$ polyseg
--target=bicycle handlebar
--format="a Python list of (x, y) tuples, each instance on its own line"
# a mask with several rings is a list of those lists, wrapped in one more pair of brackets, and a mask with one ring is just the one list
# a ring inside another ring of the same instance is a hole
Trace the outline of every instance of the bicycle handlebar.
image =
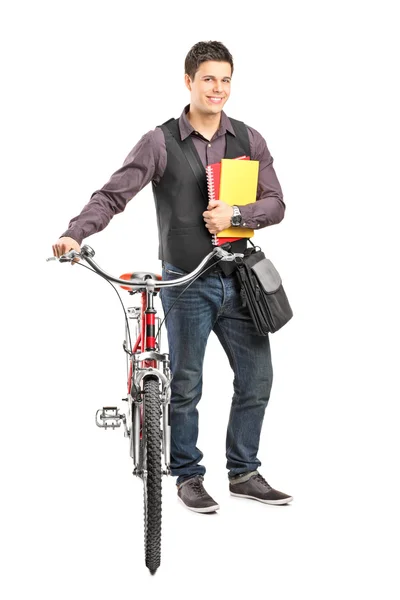
[[(154, 290), (154, 288), (171, 287), (185, 284), (195, 278), (201, 271), (211, 258), (216, 257), (223, 261), (233, 261), (237, 258), (243, 258), (244, 255), (240, 253), (230, 253), (220, 247), (215, 247), (201, 262), (193, 271), (179, 278), (170, 281), (164, 280), (155, 280), (151, 278), (145, 279), (137, 279), (127, 280), (118, 278), (110, 275), (101, 269), (93, 259), (95, 252), (90, 246), (84, 245), (78, 253), (74, 249), (59, 257), (59, 262), (71, 262), (77, 258), (83, 259), (100, 275), (112, 282), (127, 287), (132, 287), (132, 289), (141, 289)], [(57, 260), (55, 256), (47, 259), (47, 261), (52, 260)]]

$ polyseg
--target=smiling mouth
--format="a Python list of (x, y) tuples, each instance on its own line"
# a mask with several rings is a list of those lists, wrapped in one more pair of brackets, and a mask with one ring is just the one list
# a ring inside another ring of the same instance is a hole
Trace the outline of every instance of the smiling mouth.
[(223, 99), (223, 97), (207, 97), (207, 99), (213, 103), (219, 104)]

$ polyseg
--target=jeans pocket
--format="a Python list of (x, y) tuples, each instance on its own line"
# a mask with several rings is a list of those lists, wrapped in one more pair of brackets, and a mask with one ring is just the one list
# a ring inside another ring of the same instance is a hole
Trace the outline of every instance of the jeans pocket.
[(185, 273), (177, 271), (170, 269), (165, 269), (165, 272), (169, 274), (183, 275)]
[(187, 272), (167, 262), (164, 262), (163, 269), (163, 276), (166, 275), (173, 276), (170, 278), (176, 278), (181, 277), (187, 274)]

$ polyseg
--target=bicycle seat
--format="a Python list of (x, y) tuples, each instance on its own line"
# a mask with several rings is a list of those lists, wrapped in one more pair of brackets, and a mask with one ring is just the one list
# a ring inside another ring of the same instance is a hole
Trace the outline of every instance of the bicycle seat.
[[(120, 279), (123, 279), (128, 281), (134, 279), (142, 279), (143, 281), (150, 278), (156, 280), (162, 280), (162, 276), (154, 273), (148, 272), (132, 272), (130, 273), (126, 273), (120, 276)], [(121, 288), (132, 292), (132, 288), (126, 286), (120, 285)]]

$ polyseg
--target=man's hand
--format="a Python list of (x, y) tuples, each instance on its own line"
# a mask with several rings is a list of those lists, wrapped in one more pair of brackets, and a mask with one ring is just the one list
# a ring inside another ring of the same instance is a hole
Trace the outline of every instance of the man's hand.
[(203, 214), (204, 221), (206, 226), (210, 232), (210, 233), (215, 234), (231, 226), (231, 218), (233, 215), (233, 207), (222, 201), (216, 200), (210, 200), (206, 210)]
[[(53, 251), (53, 255), (58, 258), (62, 255), (70, 251), (70, 250), (74, 250), (80, 253), (80, 246), (77, 241), (72, 238), (68, 237), (61, 237), (52, 247)], [(80, 260), (78, 259), (74, 259), (71, 264)]]

